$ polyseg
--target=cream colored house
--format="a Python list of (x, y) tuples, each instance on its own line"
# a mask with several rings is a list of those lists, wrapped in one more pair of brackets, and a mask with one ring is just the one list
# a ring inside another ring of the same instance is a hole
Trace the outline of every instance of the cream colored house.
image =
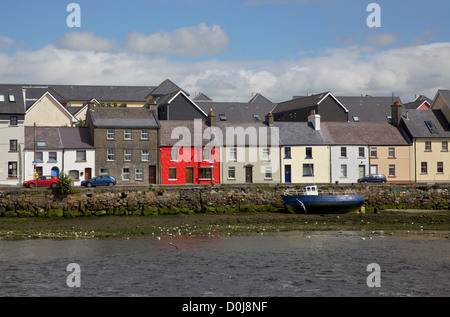
[(309, 122), (275, 122), (274, 126), (279, 128), (281, 148), (280, 155), (281, 168), (280, 179), (280, 183), (308, 184), (330, 183), (330, 148), (324, 141), (320, 132), (320, 115), (313, 114), (308, 117)]
[(71, 126), (78, 122), (77, 118), (72, 115), (51, 93), (47, 91), (35, 102), (26, 110), (25, 119), (25, 126), (32, 126), (36, 123), (36, 126)]

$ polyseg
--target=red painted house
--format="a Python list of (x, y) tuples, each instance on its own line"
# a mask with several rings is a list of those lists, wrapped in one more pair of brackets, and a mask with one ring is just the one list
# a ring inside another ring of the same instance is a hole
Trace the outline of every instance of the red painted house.
[(201, 120), (191, 121), (172, 120), (168, 121), (161, 121), (160, 140), (160, 154), (161, 184), (171, 185), (190, 184), (220, 184), (220, 147), (210, 147), (210, 140), (203, 138), (203, 133), (208, 126)]

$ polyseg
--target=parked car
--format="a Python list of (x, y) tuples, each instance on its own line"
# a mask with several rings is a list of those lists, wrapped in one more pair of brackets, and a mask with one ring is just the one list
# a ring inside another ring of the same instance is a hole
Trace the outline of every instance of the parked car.
[(41, 176), (37, 178), (32, 180), (26, 181), (23, 184), (23, 186), (28, 188), (41, 187), (49, 187), (54, 188), (56, 187), (59, 180), (57, 177), (52, 175), (53, 176)]
[(372, 183), (370, 182), (377, 183), (386, 183), (386, 176), (383, 174), (370, 174), (362, 178), (358, 179), (358, 183)]
[(89, 187), (98, 186), (111, 186), (116, 185), (116, 178), (112, 176), (108, 175), (101, 175), (94, 177), (92, 179), (81, 181), (81, 186)]

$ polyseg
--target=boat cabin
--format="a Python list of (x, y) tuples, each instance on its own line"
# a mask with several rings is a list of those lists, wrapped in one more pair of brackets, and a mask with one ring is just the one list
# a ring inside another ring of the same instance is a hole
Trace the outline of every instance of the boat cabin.
[(302, 188), (303, 192), (303, 195), (318, 195), (318, 190), (317, 185), (313, 185), (309, 186), (306, 186)]

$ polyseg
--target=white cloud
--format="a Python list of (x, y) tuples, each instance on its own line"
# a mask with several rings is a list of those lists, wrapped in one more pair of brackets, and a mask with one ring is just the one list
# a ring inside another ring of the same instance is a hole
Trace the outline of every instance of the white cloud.
[(75, 31), (66, 33), (65, 33), (63, 37), (59, 38), (54, 41), (54, 44), (57, 48), (78, 51), (84, 51), (89, 50), (106, 52), (114, 50), (116, 44), (112, 41), (99, 36), (97, 36), (90, 32), (84, 31)]
[(358, 95), (364, 93), (389, 96), (394, 92), (406, 102), (413, 98), (415, 94), (424, 94), (433, 98), (438, 88), (448, 88), (450, 81), (450, 42), (377, 51), (370, 48), (357, 46), (330, 50), (319, 56), (279, 62), (267, 61), (230, 61), (210, 60), (191, 62), (170, 60), (164, 57), (115, 50), (111, 52), (89, 51), (76, 51), (58, 48), (50, 45), (36, 51), (18, 51), (12, 54), (0, 53), (0, 77), (4, 83), (35, 83), (139, 85), (157, 85), (168, 78), (191, 94), (202, 91), (215, 100), (220, 101), (249, 101), (252, 92), (258, 92), (275, 102), (289, 100), (292, 96), (329, 91), (337, 95)]
[(227, 51), (230, 45), (230, 40), (227, 34), (220, 26), (216, 25), (209, 27), (203, 23), (198, 24), (200, 25), (180, 28), (171, 32), (159, 31), (148, 36), (139, 32), (131, 32), (126, 35), (123, 45), (123, 48), (128, 51), (142, 53), (153, 53), (167, 55), (194, 56), (198, 57), (207, 54), (219, 54)]
[(0, 36), (0, 49), (6, 48), (14, 44), (14, 41), (11, 39), (5, 36)]
[(387, 33), (377, 34), (373, 33), (368, 35), (367, 39), (367, 43), (370, 45), (379, 46), (386, 46), (390, 45), (394, 43), (399, 40), (399, 35), (396, 33)]

